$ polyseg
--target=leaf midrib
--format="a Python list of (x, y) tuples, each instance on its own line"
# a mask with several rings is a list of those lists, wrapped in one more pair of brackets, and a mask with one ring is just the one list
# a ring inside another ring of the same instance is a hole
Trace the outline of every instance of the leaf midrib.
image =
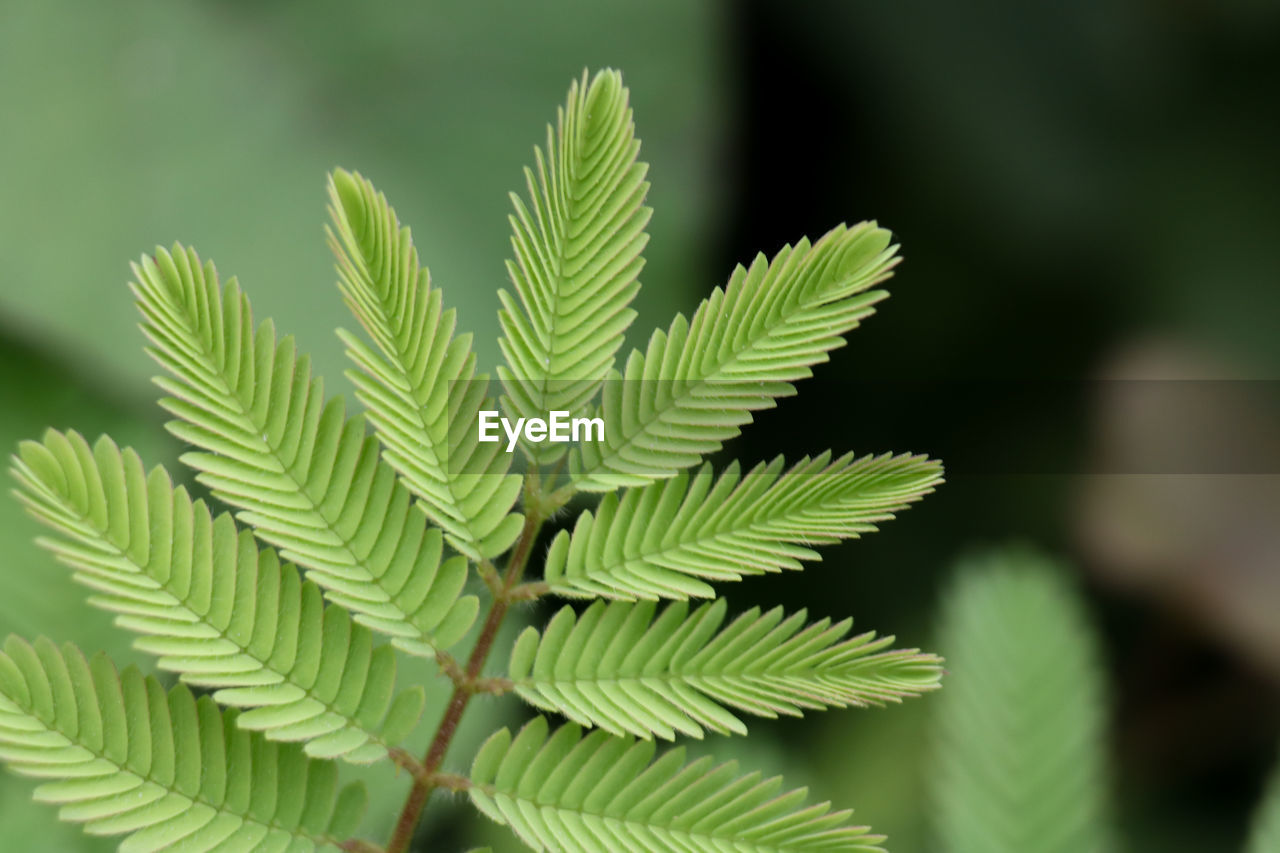
[(602, 676), (542, 677), (530, 676), (513, 681), (517, 686), (535, 689), (540, 685), (612, 684), (612, 683), (656, 681), (667, 682), (693, 682), (698, 680), (711, 681), (717, 679), (755, 679), (762, 680), (799, 678), (808, 675), (827, 675), (831, 674), (815, 666), (801, 669), (778, 672), (757, 673), (741, 671), (725, 671), (712, 673), (667, 671), (653, 675), (639, 674), (623, 674), (612, 676)]
[[(665, 824), (648, 822), (631, 817), (614, 815), (582, 808), (571, 808), (552, 801), (545, 802), (536, 797), (522, 796), (510, 790), (499, 788), (495, 785), (478, 785), (479, 789), (490, 797), (501, 796), (516, 802), (526, 802), (540, 808), (550, 808), (560, 812), (590, 816), (603, 821), (611, 821), (626, 825), (645, 827), (651, 831), (656, 827), (667, 833), (688, 840), (704, 839), (717, 842), (732, 841), (739, 853), (789, 853), (800, 848), (792, 846), (764, 845), (751, 841), (738, 840), (735, 835), (673, 828)], [(838, 832), (842, 830), (856, 830), (856, 827), (831, 827), (825, 832)], [(872, 851), (879, 848), (859, 846), (850, 850)], [(859, 835), (851, 835), (850, 840), (859, 841)], [(775, 816), (774, 820), (782, 819)]]
[[(252, 816), (247, 812), (241, 813), (211, 802), (202, 794), (194, 797), (180, 792), (154, 778), (151, 772), (143, 774), (110, 758), (104, 751), (97, 751), (76, 740), (39, 715), (32, 709), (15, 702), (25, 716), (37, 721), (46, 732), (55, 734), (64, 739), (68, 746), (83, 750), (96, 760), (103, 761), (116, 768), (116, 774), (125, 774), (142, 780), (144, 785), (152, 785), (166, 792), (166, 796), (177, 796), (190, 803), (203, 805), (212, 810), (218, 815), (229, 815), (237, 818), (246, 824), (253, 824), (303, 837), (322, 846), (328, 844), (339, 844), (339, 840), (327, 835), (314, 835), (300, 827), (287, 827), (274, 818), (268, 822)], [(127, 837), (150, 827), (141, 827), (129, 833)]]
[[(620, 444), (608, 446), (608, 452), (602, 454), (598, 463), (591, 471), (584, 472), (580, 478), (580, 482), (589, 482), (597, 471), (608, 470), (607, 460), (621, 455), (623, 450), (632, 446), (638, 438), (651, 432), (651, 427), (660, 422), (665, 422), (670, 413), (682, 408), (682, 401), (691, 397), (690, 389), (698, 389), (724, 380), (720, 376), (734, 366), (744, 353), (756, 349), (762, 341), (768, 340), (792, 322), (794, 318), (823, 304), (824, 300), (819, 296), (808, 302), (801, 299), (793, 303), (795, 310), (789, 313), (783, 307), (778, 323), (749, 339), (740, 347), (731, 351), (728, 358), (715, 364), (710, 372), (689, 380), (680, 377), (670, 380), (659, 379), (654, 381), (680, 382), (684, 392), (679, 396), (674, 395), (667, 406), (655, 410), (648, 418), (640, 419), (640, 426)], [(699, 310), (707, 309), (711, 302), (705, 299)], [(695, 311), (694, 319), (688, 323), (691, 330), (698, 316)], [(686, 337), (684, 347), (690, 346), (690, 340)]]
[[(758, 517), (748, 524), (739, 527), (731, 526), (723, 527), (711, 533), (696, 535), (693, 539), (681, 541), (649, 551), (624, 557), (621, 561), (604, 563), (595, 570), (590, 570), (581, 575), (564, 575), (566, 579), (573, 577), (597, 578), (611, 576), (655, 560), (660, 557), (707, 544), (725, 537), (766, 528), (791, 514), (789, 506), (785, 511), (769, 515), (763, 521)], [(813, 509), (827, 507), (827, 502), (805, 503), (805, 510), (795, 514), (800, 515)], [(661, 564), (658, 568), (684, 575), (690, 573)], [(786, 543), (794, 543), (794, 539), (786, 539)], [(771, 489), (776, 486), (776, 482), (767, 487)], [(769, 494), (766, 488), (761, 497)], [(841, 501), (831, 501), (832, 505)], [(779, 478), (786, 476), (786, 471)]]
[[(442, 484), (449, 497), (451, 507), (457, 511), (457, 517), (450, 520), (465, 530), (470, 541), (477, 545), (482, 539), (472, 527), (472, 522), (462, 510), (462, 497), (456, 491), (457, 479), (450, 476), (438, 453), (428, 425), (422, 416), (423, 406), (417, 398), (417, 387), (412, 380), (404, 358), (405, 354), (400, 346), (401, 335), (394, 334), (389, 337), (397, 343), (393, 359), (386, 359), (387, 363), (399, 372), (399, 378), (412, 395), (405, 401), (411, 403), (407, 407), (413, 414), (413, 425), (422, 439), (418, 449), (430, 454), (430, 473), (437, 483)], [(387, 308), (385, 295), (376, 288), (369, 286), (375, 281), (362, 242), (360, 256), (362, 270), (365, 274), (366, 289), (374, 295), (379, 320), (385, 330), (393, 328)], [(420, 298), (429, 298), (430, 290), (429, 286), (420, 293)], [(448, 431), (446, 427), (444, 441), (448, 444)], [(400, 226), (398, 221), (393, 220), (398, 233)], [(401, 390), (393, 388), (393, 392), (399, 394)]]
[[(303, 688), (290, 678), (289, 674), (281, 672), (256, 655), (248, 648), (229, 635), (225, 630), (217, 628), (207, 618), (191, 607), (187, 600), (172, 591), (167, 583), (156, 579), (151, 573), (140, 567), (138, 574), (159, 584), (159, 588), (175, 602), (170, 608), (181, 610), (194, 617), (196, 622), (213, 630), (223, 639), (240, 649), (240, 653), (259, 663), (262, 669), (280, 677), (283, 682), (303, 690), (305, 696), (325, 708), (327, 713), (331, 713), (346, 721), (345, 729), (355, 729), (368, 736), (371, 741), (385, 748), (389, 748), (380, 735), (354, 723), (353, 719), (338, 710), (330, 703), (314, 694), (314, 688)], [(139, 566), (119, 545), (106, 537), (107, 533), (93, 525), (91, 519), (78, 512), (73, 512), (109, 546), (111, 552), (131, 565)]]
[[(566, 275), (568, 236), (580, 219), (580, 194), (576, 191), (580, 188), (582, 167), (585, 154), (583, 140), (579, 139), (568, 141), (561, 138), (560, 143), (563, 148), (567, 144), (572, 157), (566, 158), (569, 174), (565, 176), (566, 193), (565, 216), (555, 218), (554, 238), (555, 248), (555, 271), (550, 312), (550, 321), (546, 328), (540, 356), (544, 359), (544, 370), (537, 396), (540, 403), (546, 408), (551, 378), (550, 364), (558, 354), (554, 349), (557, 327), (562, 319), (561, 306)], [(579, 103), (575, 105), (577, 119), (580, 123), (584, 118), (583, 111), (589, 96), (588, 87), (584, 85), (579, 94)], [(554, 182), (550, 185), (544, 185), (543, 198), (550, 203)], [(554, 164), (553, 151), (549, 149), (547, 159), (549, 169)], [(552, 205), (548, 205), (548, 215), (555, 209)]]
[[(324, 521), (324, 529), (342, 544), (340, 549), (350, 557), (352, 565), (362, 570), (367, 578), (366, 582), (387, 594), (386, 604), (393, 606), (400, 615), (400, 621), (414, 629), (418, 639), (432, 648), (436, 645), (432, 637), (421, 629), (382, 585), (352, 548), (352, 540), (339, 532), (331, 519), (324, 514), (315, 500), (299, 482), (293, 471), (279, 456), (277, 450), (263, 438), (266, 423), (260, 423), (252, 416), (252, 411), (226, 376), (224, 364), (205, 342), (205, 336), (192, 327), (187, 304), (179, 300), (180, 315), (186, 322), (190, 340), (199, 340), (198, 347), (207, 365), (214, 368), (209, 371), (215, 387), (225, 398), (234, 401), (238, 406), (231, 413), (253, 428), (243, 431), (250, 440), (250, 444), (262, 448), (259, 452), (276, 463), (280, 474), (288, 478), (297, 493), (303, 495), (311, 506), (310, 512)], [(311, 377), (308, 390), (314, 387), (315, 379)], [(254, 340), (261, 331), (260, 327), (249, 340)], [(256, 363), (256, 351), (253, 356)]]

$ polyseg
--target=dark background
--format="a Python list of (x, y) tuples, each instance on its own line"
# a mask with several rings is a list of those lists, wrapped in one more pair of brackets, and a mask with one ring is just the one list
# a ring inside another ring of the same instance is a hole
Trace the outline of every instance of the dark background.
[[(361, 170), (387, 191), (488, 366), (497, 361), (496, 289), (504, 285), (507, 199), (570, 81), (583, 67), (618, 66), (631, 88), (655, 212), (633, 343), (725, 281), (733, 265), (844, 221), (876, 218), (898, 236), (905, 258), (880, 309), (792, 400), (765, 414), (725, 453), (753, 462), (781, 453), (915, 451), (962, 459), (942, 489), (876, 535), (835, 549), (803, 574), (754, 580), (726, 590), (734, 606), (786, 602), (928, 647), (939, 594), (957, 557), (990, 543), (1029, 541), (1073, 563), (1105, 638), (1118, 811), (1128, 850), (1238, 850), (1254, 798), (1275, 755), (1280, 646), (1280, 178), (1280, 5), (1266, 0), (1088, 0), (1074, 4), (557, 2), (540, 3), (118, 2), (0, 3), (0, 439), (8, 449), (47, 426), (111, 433), (155, 462), (172, 462), (179, 448), (164, 434), (125, 283), (128, 261), (158, 242), (188, 241), (243, 281), (260, 315), (297, 334), (335, 390), (349, 394), (334, 326), (347, 325), (322, 237), (324, 172), (336, 164)], [(705, 747), (787, 775), (889, 834), (896, 853), (926, 850), (927, 698), (885, 711), (831, 713), (753, 726), (750, 741), (712, 739)], [(103, 615), (87, 611), (65, 572), (30, 544), (37, 528), (8, 500), (0, 506), (0, 631), (50, 635), (137, 660)], [(27, 801), (27, 783), (0, 782), (0, 828), (19, 850), (101, 850)], [(437, 807), (423, 840), (463, 850), (477, 826)], [(452, 763), (514, 709), (494, 704), (476, 716)], [(1215, 393), (1153, 396), (1135, 390), (1172, 378)], [(377, 791), (371, 826), (398, 806), (399, 784)]]

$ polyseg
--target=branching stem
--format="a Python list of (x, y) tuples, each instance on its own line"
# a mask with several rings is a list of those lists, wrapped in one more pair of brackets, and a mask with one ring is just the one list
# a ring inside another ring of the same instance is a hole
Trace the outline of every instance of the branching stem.
[(495, 692), (492, 688), (498, 680), (484, 679), (480, 676), (511, 603), (513, 590), (518, 587), (544, 519), (545, 501), (542, 495), (542, 482), (535, 472), (526, 477), (524, 526), (512, 551), (480, 632), (460, 679), (455, 677), (453, 693), (404, 804), (385, 853), (407, 853), (423, 810), (433, 790), (440, 787), (460, 791), (464, 786), (463, 777), (438, 773), (472, 696), (479, 692)]
[(465, 675), (462, 668), (456, 660), (446, 652), (437, 652), (436, 661), (437, 665), (440, 671), (453, 682), (455, 686), (461, 683), (465, 680)]
[(520, 601), (534, 601), (549, 594), (551, 590), (550, 585), (542, 581), (534, 581), (520, 584), (512, 588), (508, 594), (508, 599), (513, 602)]
[(480, 678), (475, 680), (473, 687), (474, 693), (480, 694), (497, 695), (502, 695), (512, 692), (515, 688), (515, 684), (512, 680), (505, 678)]

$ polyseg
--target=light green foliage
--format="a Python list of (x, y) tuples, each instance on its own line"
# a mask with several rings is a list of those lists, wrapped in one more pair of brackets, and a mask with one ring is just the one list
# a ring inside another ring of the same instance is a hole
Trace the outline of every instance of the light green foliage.
[[(548, 127), (546, 150), (535, 149), (535, 169), (525, 169), (531, 210), (513, 193), (512, 244), (517, 260), (506, 264), (520, 304), (506, 290), (500, 292), (503, 307), (499, 314), (504, 336), (499, 342), (508, 364), (497, 369), (506, 393), (505, 407), (516, 416), (541, 417), (552, 410), (584, 411), (611, 367), (635, 312), (628, 306), (639, 289), (638, 275), (644, 263), (640, 253), (649, 239), (644, 230), (652, 212), (642, 204), (649, 187), (644, 180), (648, 165), (637, 161), (640, 145), (635, 136), (628, 94), (617, 71), (607, 71), (573, 84), (555, 130)], [(541, 462), (553, 461), (564, 451), (563, 445), (539, 449), (534, 456)]]
[(570, 606), (559, 611), (542, 634), (530, 626), (513, 648), (509, 670), (519, 695), (540, 708), (562, 712), (572, 720), (615, 732), (672, 739), (676, 732), (701, 738), (704, 727), (720, 733), (746, 734), (746, 726), (724, 707), (760, 716), (801, 715), (802, 709), (878, 705), (936, 688), (939, 658), (914, 649), (885, 651), (895, 639), (867, 633), (844, 640), (853, 620), (832, 625), (827, 618), (806, 626), (804, 611), (785, 617), (780, 607), (763, 614), (755, 607), (724, 626), (727, 602), (721, 598), (690, 613), (686, 601), (673, 602), (655, 619), (655, 603), (595, 602), (578, 618)]
[(1280, 766), (1273, 773), (1263, 797), (1256, 810), (1248, 843), (1245, 853), (1280, 853)]
[(408, 227), (403, 229), (386, 198), (362, 177), (338, 170), (330, 180), (330, 212), (336, 231), (330, 229), (329, 242), (339, 261), (340, 286), (347, 303), (382, 355), (378, 355), (351, 333), (339, 333), (360, 371), (349, 373), (384, 446), (384, 457), (422, 501), (427, 514), (447, 532), (450, 543), (471, 558), (493, 557), (509, 549), (521, 527), (522, 517), (507, 513), (521, 491), (520, 477), (508, 473), (511, 457), (496, 444), (480, 444), (475, 427), (479, 410), (488, 406), (486, 376), (476, 376), (470, 334), (455, 336), (456, 311), (443, 309), (441, 290), (431, 288), (429, 272), (420, 266)]
[(945, 604), (938, 644), (947, 659), (948, 681), (936, 707), (935, 760), (930, 774), (938, 849), (950, 853), (1098, 853), (1111, 849), (1105, 733), (1105, 691), (1099, 666), (1097, 642), (1085, 618), (1082, 603), (1058, 565), (1031, 552), (1008, 549), (963, 563)]
[(715, 591), (706, 581), (729, 581), (766, 572), (801, 568), (801, 560), (820, 559), (811, 547), (861, 535), (927, 493), (941, 481), (941, 464), (921, 457), (888, 455), (855, 459), (850, 453), (831, 463), (829, 453), (813, 459), (803, 459), (785, 472), (781, 456), (742, 475), (735, 461), (717, 478), (707, 464), (691, 477), (685, 472), (667, 481), (603, 497), (596, 512), (580, 514), (571, 534), (563, 530), (555, 539), (547, 556), (545, 577), (558, 594), (572, 597), (586, 595), (628, 599), (653, 598), (712, 597)]
[(0, 758), (19, 773), (45, 780), (36, 790), (35, 799), (59, 806), (61, 819), (81, 823), (90, 834), (130, 835), (120, 848), (135, 853), (168, 849), (309, 851), (327, 847), (353, 830), (364, 810), (364, 792), (354, 787), (338, 792), (336, 765), (307, 759), (298, 748), (255, 739), (235, 724), (237, 711), (219, 711), (212, 699), (196, 700), (185, 686), (169, 691), (132, 668), (119, 675), (103, 655), (89, 660), (72, 646), (61, 650), (47, 639), (31, 645), (11, 637), (0, 655)]
[(889, 233), (870, 222), (851, 227), (837, 226), (811, 246), (807, 238), (780, 250), (771, 262), (759, 254), (748, 270), (738, 266), (725, 289), (716, 288), (689, 320), (679, 314), (666, 331), (655, 331), (644, 353), (634, 350), (604, 389), (601, 411), (610, 428), (604, 443), (583, 445), (570, 462), (579, 489), (603, 492), (671, 476), (718, 449), (752, 418), (751, 412), (774, 406), (776, 398), (795, 394), (792, 382), (811, 376), (811, 366), (827, 360), (827, 352), (843, 344), (842, 335), (857, 326), (887, 294), (870, 288), (888, 278), (897, 258)]
[[(229, 514), (213, 517), (202, 501), (192, 501), (184, 488), (174, 489), (167, 474), (157, 466), (148, 476), (138, 455), (129, 450), (122, 452), (105, 436), (92, 449), (81, 436), (49, 431), (42, 443), (25, 442), (15, 463), (15, 476), (24, 488), (19, 494), (34, 514), (63, 535), (40, 541), (77, 572), (75, 578), (98, 593), (91, 602), (117, 614), (119, 626), (143, 635), (135, 645), (159, 657), (160, 668), (179, 673), (185, 683), (217, 690), (213, 698), (225, 705), (252, 709), (236, 718), (242, 728), (262, 731), (270, 740), (305, 741), (309, 755), (364, 761), (384, 757), (388, 743), (379, 726), (393, 706), (396, 664), (391, 647), (373, 644), (371, 632), (336, 608), (324, 609), (319, 590), (269, 549), (259, 551), (250, 533), (238, 531)], [(420, 687), (402, 694), (394, 703), (390, 728), (402, 732), (416, 721), (423, 699)]]
[(171, 253), (160, 249), (134, 266), (136, 292), (153, 356), (174, 378), (155, 381), (175, 397), (162, 402), (179, 419), (168, 426), (180, 438), (209, 452), (187, 452), (183, 457), (218, 498), (242, 510), (239, 517), (286, 557), (309, 570), (309, 577), (325, 589), (329, 600), (352, 611), (358, 621), (392, 637), (399, 649), (428, 656), (458, 640), (473, 621), (479, 603), (473, 596), (460, 596), (467, 568), (461, 557), (441, 561), (442, 543), (391, 468), (381, 460), (376, 439), (367, 436), (363, 417), (347, 419), (341, 398), (324, 399), (322, 380), (310, 378), (309, 358), (297, 355), (291, 338), (278, 340), (270, 319), (255, 328), (249, 303), (234, 280), (222, 288), (212, 263), (204, 264), (193, 250), (175, 246)]
[(812, 850), (876, 851), (883, 837), (871, 835), (866, 827), (846, 826), (850, 812), (831, 812), (828, 804), (804, 805), (804, 790), (782, 791), (780, 778), (764, 779), (758, 773), (739, 776), (734, 762), (715, 766), (709, 757), (686, 764), (682, 748), (671, 749), (654, 761), (654, 742), (611, 737), (599, 731), (584, 736), (576, 724), (566, 724), (548, 737), (548, 724), (540, 717), (528, 722), (514, 739), (506, 729), (497, 732), (479, 750), (472, 771), (471, 799), (487, 816), (509, 825), (533, 850), (593, 853), (602, 850), (631, 849), (650, 851), (684, 850), (766, 853)]
[[(246, 296), (189, 248), (158, 249), (135, 264), (133, 287), (173, 420), (169, 431), (194, 448), (180, 458), (231, 512), (218, 512), (114, 441), (52, 431), (22, 445), (12, 464), (20, 499), (55, 534), (42, 542), (160, 665), (184, 682), (166, 695), (155, 680), (51, 645), (11, 639), (0, 659), (0, 756), (20, 771), (67, 779), (36, 792), (95, 833), (129, 833), (122, 850), (301, 851), (334, 844), (351, 853), (407, 853), (424, 805), (438, 789), (465, 791), (479, 808), (538, 850), (876, 851), (881, 837), (772, 780), (671, 751), (654, 760), (655, 738), (746, 733), (742, 716), (780, 717), (835, 707), (884, 705), (937, 688), (942, 660), (869, 632), (849, 637), (851, 622), (753, 608), (733, 619), (709, 583), (796, 568), (819, 557), (814, 547), (869, 533), (940, 483), (941, 465), (919, 456), (821, 456), (742, 469), (685, 471), (803, 377), (867, 314), (896, 259), (887, 232), (863, 223), (738, 270), (687, 322), (681, 318), (626, 361), (629, 383), (610, 382), (644, 259), (647, 184), (621, 75), (607, 70), (576, 84), (529, 177), (529, 201), (516, 201), (512, 295), (502, 296), (504, 407), (517, 416), (592, 412), (598, 394), (610, 442), (572, 451), (527, 448), (523, 478), (501, 446), (478, 441), (477, 414), (492, 405), (472, 347), (387, 199), (361, 176), (338, 169), (329, 178), (330, 238), (343, 298), (370, 340), (341, 331), (364, 414), (351, 417), (269, 319), (256, 325)], [(473, 695), (511, 693), (571, 721), (552, 734), (539, 716), (514, 739), (503, 729), (479, 751), (470, 778), (445, 769), (446, 756)], [(358, 788), (335, 800), (337, 768), (353, 762), (398, 770), (410, 793), (385, 847), (355, 838)], [(484, 671), (512, 607), (549, 595), (600, 599), (578, 614), (571, 606), (516, 640), (505, 676)], [(538, 534), (577, 494), (622, 486), (628, 491), (605, 496), (542, 549)], [(421, 760), (406, 747), (427, 699), (445, 710)], [(396, 685), (400, 652), (436, 669), (421, 686)], [(466, 656), (450, 652), (476, 622), (480, 597), (466, 592), (469, 579), (490, 601)], [(531, 557), (546, 554), (542, 579), (524, 578)], [(197, 702), (186, 685), (212, 691)]]

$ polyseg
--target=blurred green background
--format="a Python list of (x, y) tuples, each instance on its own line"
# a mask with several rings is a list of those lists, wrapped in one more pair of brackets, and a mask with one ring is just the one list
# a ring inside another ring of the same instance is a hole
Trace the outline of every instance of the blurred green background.
[[(905, 256), (888, 303), (813, 380), (726, 452), (752, 462), (782, 452), (978, 449), (939, 492), (873, 537), (832, 550), (804, 575), (753, 580), (726, 591), (736, 606), (783, 601), (930, 647), (937, 597), (951, 562), (976, 545), (1013, 538), (1038, 542), (1077, 565), (1106, 642), (1119, 816), (1127, 850), (1237, 850), (1278, 736), (1280, 668), (1280, 220), (1280, 4), (1266, 0), (966, 4), (805, 2), (338, 2), (334, 0), (118, 0), (112, 3), (0, 0), (0, 442), (7, 448), (49, 426), (110, 433), (154, 462), (172, 462), (179, 448), (164, 434), (127, 288), (128, 262), (157, 243), (189, 242), (245, 284), (258, 312), (297, 336), (333, 389), (348, 392), (334, 327), (347, 324), (322, 236), (325, 171), (339, 165), (360, 170), (387, 191), (488, 366), (497, 360), (496, 290), (505, 283), (508, 199), (572, 77), (605, 64), (622, 69), (630, 86), (655, 210), (633, 340), (694, 305), (739, 262), (840, 222), (874, 217), (897, 233)], [(926, 698), (887, 711), (837, 712), (753, 726), (750, 741), (714, 739), (699, 747), (784, 773), (890, 835), (896, 853), (929, 850), (924, 797)], [(0, 632), (44, 633), (133, 660), (126, 641), (32, 542), (37, 527), (8, 499), (0, 503)], [(36, 851), (107, 851), (28, 803), (27, 782), (0, 781), (0, 848)], [(1105, 391), (1111, 378), (1232, 380), (1233, 403), (1188, 418)], [(1153, 435), (1186, 447), (1245, 441), (1250, 470), (1132, 473)], [(1018, 401), (949, 419), (948, 384), (990, 379), (1072, 383), (1072, 399)], [(462, 850), (485, 830), (440, 802), (432, 810), (421, 849)], [(468, 723), (472, 742), (519, 710), (493, 702)], [(982, 468), (982, 450), (1012, 444), (1025, 464)], [(371, 825), (396, 808), (403, 779), (376, 793)], [(870, 379), (904, 383), (878, 399)]]

